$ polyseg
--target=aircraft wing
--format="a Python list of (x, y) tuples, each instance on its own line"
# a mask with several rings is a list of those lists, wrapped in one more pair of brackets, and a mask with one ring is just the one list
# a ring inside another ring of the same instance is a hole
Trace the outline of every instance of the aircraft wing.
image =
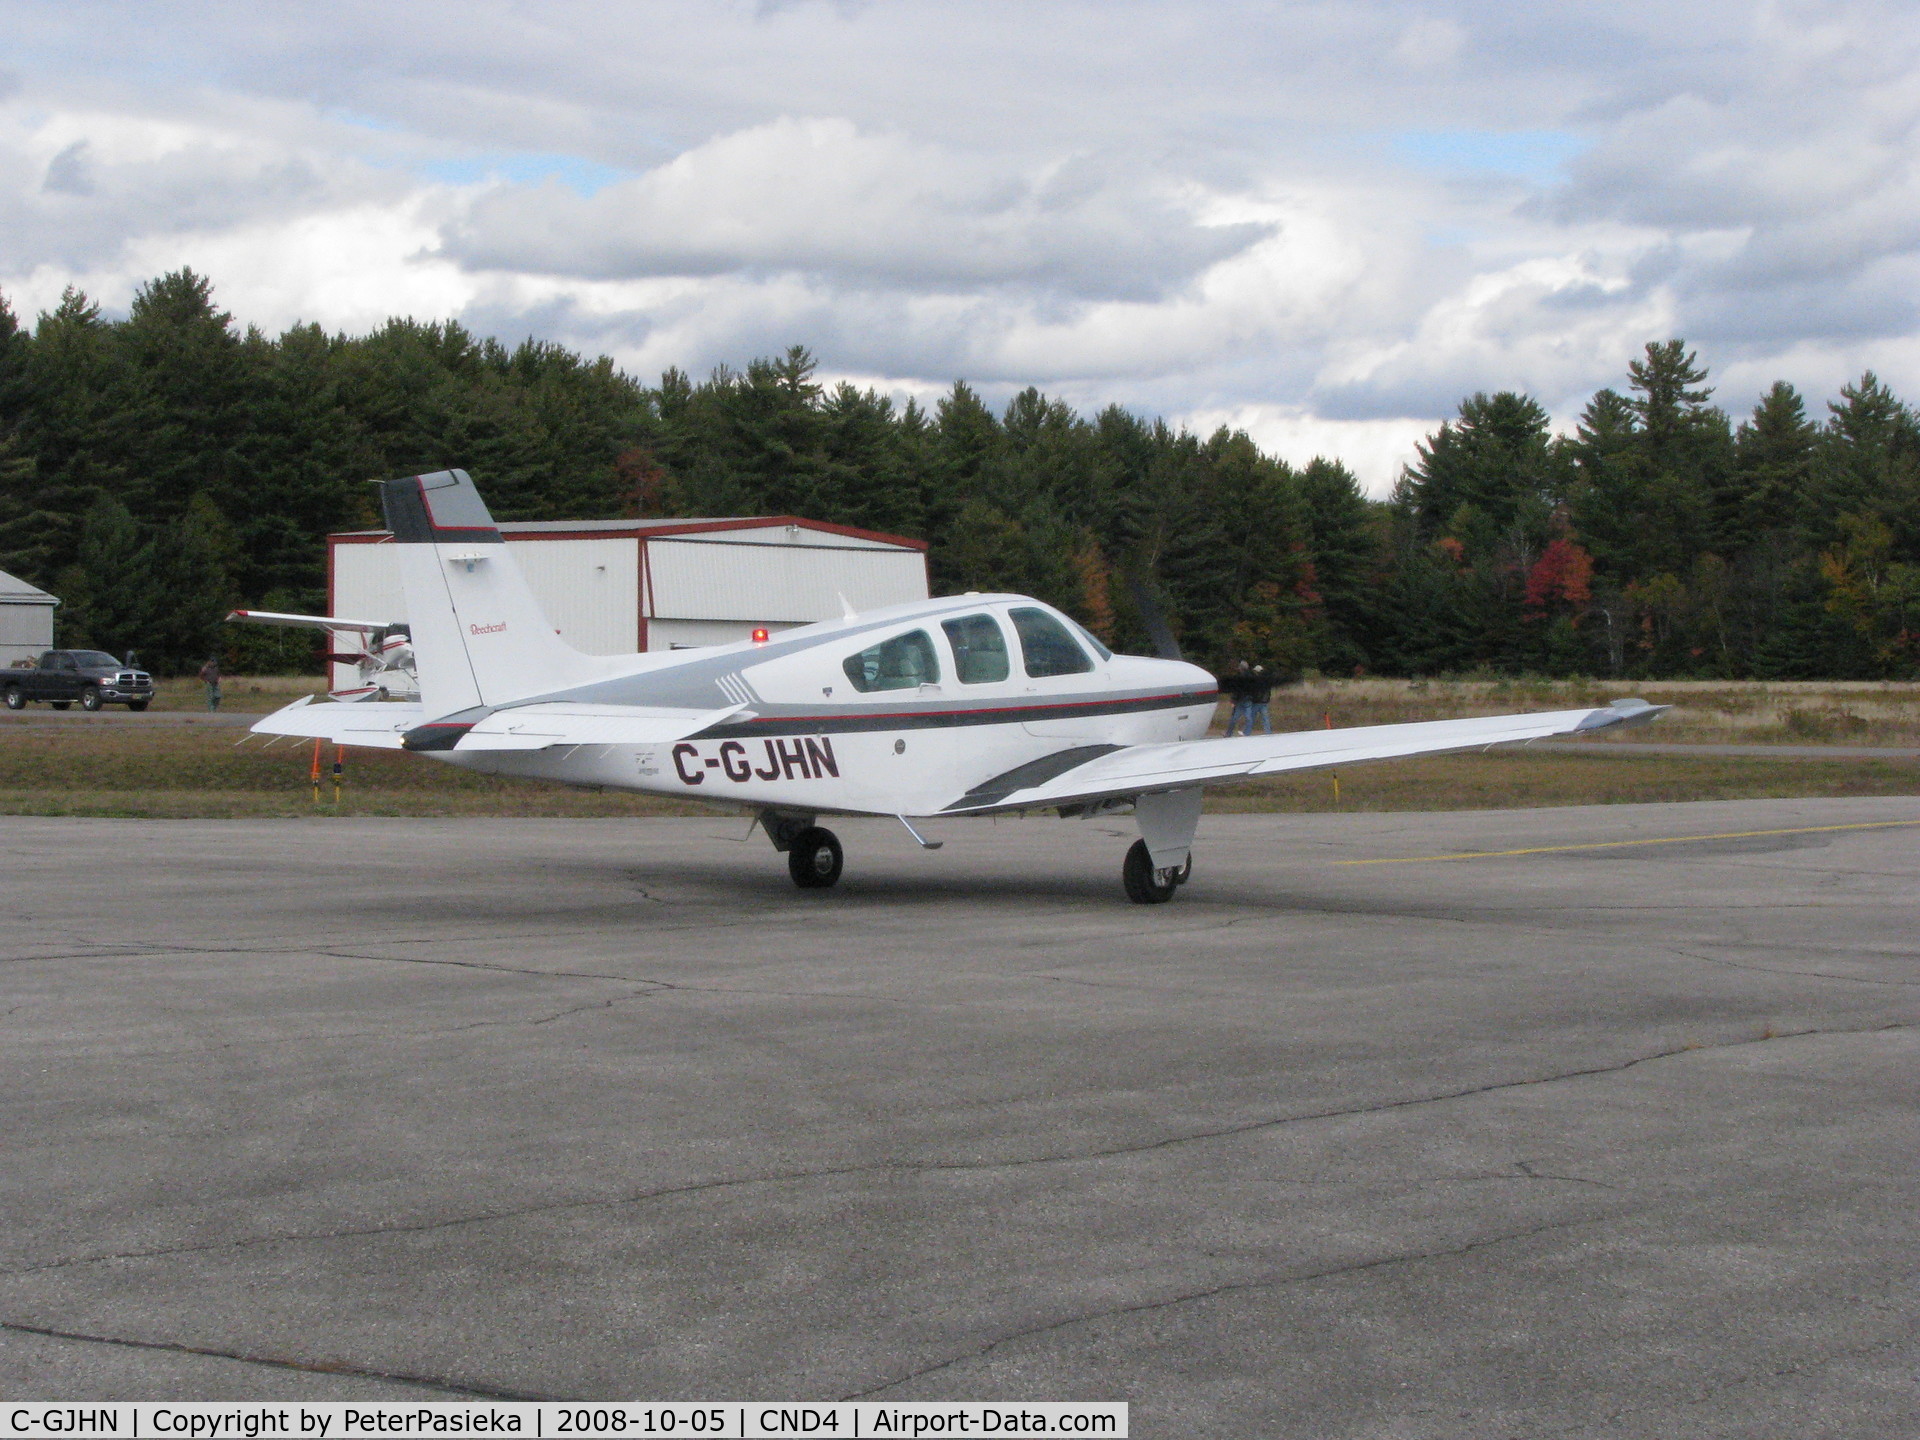
[(313, 702), (312, 697), (303, 697), (251, 726), (252, 733), (322, 739), (336, 744), (401, 749), (403, 733), (426, 720), (421, 704), (391, 703)]
[[(742, 704), (714, 710), (550, 702), (500, 709), (474, 722), (451, 748), (461, 751), (535, 750), (582, 744), (655, 744), (679, 739), (729, 719), (737, 719), (752, 713)], [(252, 726), (253, 733), (318, 738), (342, 744), (399, 749), (407, 732), (430, 722), (422, 704), (409, 703), (314, 702), (304, 697)]]
[(499, 750), (535, 750), (565, 745), (598, 744), (656, 744), (681, 739), (724, 721), (751, 717), (751, 712), (742, 704), (715, 710), (558, 702), (548, 702), (500, 709), (478, 721), (452, 746), (456, 751)]
[(977, 786), (947, 808), (945, 813), (962, 814), (1058, 806), (1222, 783), (1268, 774), (1481, 747), (1646, 722), (1668, 707), (1623, 699), (1603, 708), (1275, 734), (1120, 747), (1089, 745), (1061, 751)]

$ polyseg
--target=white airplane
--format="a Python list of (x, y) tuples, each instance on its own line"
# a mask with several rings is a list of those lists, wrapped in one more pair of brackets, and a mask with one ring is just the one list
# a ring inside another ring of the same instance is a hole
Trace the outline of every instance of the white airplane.
[(854, 814), (897, 818), (920, 845), (936, 850), (914, 821), (1049, 810), (1067, 818), (1132, 813), (1141, 831), (1122, 866), (1126, 894), (1137, 903), (1167, 902), (1187, 879), (1204, 787), (1265, 774), (1470, 748), (1644, 722), (1664, 708), (1626, 699), (1603, 708), (1232, 738), (1206, 738), (1219, 694), (1213, 675), (1184, 661), (1116, 654), (1062, 612), (1026, 596), (972, 593), (900, 605), (699, 650), (601, 657), (574, 651), (543, 616), (468, 475), (454, 470), (383, 482), (383, 507), (398, 550), (421, 699), (412, 703), (297, 702), (255, 724), (254, 732), (415, 751), (470, 770), (690, 798), (754, 814), (800, 888), (832, 887), (842, 873), (843, 847), (819, 817)]
[(328, 653), (321, 657), (325, 662), (355, 665), (359, 684), (329, 692), (331, 700), (357, 702), (377, 700), (420, 700), (420, 695), (408, 627), (403, 623), (369, 621), (276, 612), (236, 609), (224, 618), (230, 622), (247, 622), (279, 627), (315, 629), (329, 634), (344, 633), (359, 635), (362, 650), (357, 653)]

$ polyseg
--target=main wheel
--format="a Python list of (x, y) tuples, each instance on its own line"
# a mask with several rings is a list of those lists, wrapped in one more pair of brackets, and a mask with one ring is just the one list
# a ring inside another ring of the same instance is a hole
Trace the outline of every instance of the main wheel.
[(5, 692), (5, 704), (7, 709), (16, 711), (24, 709), (28, 702), (25, 695), (19, 685), (8, 686)]
[(144, 700), (137, 700), (127, 702), (127, 709), (132, 712), (142, 712), (148, 709), (150, 701)]
[(1129, 899), (1138, 904), (1161, 904), (1170, 900), (1180, 884), (1184, 883), (1191, 873), (1191, 855), (1182, 871), (1156, 871), (1145, 840), (1136, 840), (1127, 853), (1123, 867), (1123, 882)]
[(102, 701), (99, 689), (94, 686), (90, 685), (83, 688), (80, 695), (80, 703), (83, 710), (91, 712), (98, 712), (102, 707)]
[(801, 888), (829, 888), (840, 878), (843, 864), (842, 846), (831, 830), (815, 826), (802, 831), (792, 841), (788, 851), (789, 870), (794, 883)]

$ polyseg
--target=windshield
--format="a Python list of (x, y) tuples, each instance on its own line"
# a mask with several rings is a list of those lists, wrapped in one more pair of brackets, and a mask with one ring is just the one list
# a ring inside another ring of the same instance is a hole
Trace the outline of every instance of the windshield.
[(111, 655), (104, 652), (94, 651), (71, 651), (75, 664), (82, 668), (118, 668), (121, 662)]
[(1016, 608), (1009, 612), (1021, 645), (1026, 672), (1029, 677), (1040, 678), (1086, 673), (1093, 669), (1092, 663), (1060, 622), (1051, 615), (1036, 608)]

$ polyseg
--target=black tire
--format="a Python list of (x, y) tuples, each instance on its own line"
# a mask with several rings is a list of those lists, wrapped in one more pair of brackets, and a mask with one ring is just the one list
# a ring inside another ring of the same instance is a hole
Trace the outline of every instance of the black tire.
[(1127, 853), (1123, 867), (1123, 881), (1128, 898), (1136, 904), (1161, 904), (1171, 900), (1180, 885), (1191, 873), (1191, 856), (1185, 869), (1172, 875), (1164, 884), (1157, 881), (1152, 860), (1145, 841), (1137, 839)]
[(100, 710), (103, 704), (99, 690), (96, 686), (88, 685), (82, 689), (80, 696), (80, 704), (83, 711), (96, 712)]
[(134, 712), (142, 712), (147, 710), (150, 702), (146, 700), (127, 701), (127, 710)]
[(64, 711), (70, 708), (72, 701), (60, 700), (47, 702), (52, 709)]
[(843, 850), (837, 838), (830, 830), (816, 826), (807, 828), (794, 838), (788, 851), (789, 870), (794, 883), (802, 889), (830, 888), (839, 880), (843, 865)]
[(5, 693), (5, 704), (7, 709), (16, 711), (23, 710), (28, 704), (27, 698), (18, 685), (7, 686)]

